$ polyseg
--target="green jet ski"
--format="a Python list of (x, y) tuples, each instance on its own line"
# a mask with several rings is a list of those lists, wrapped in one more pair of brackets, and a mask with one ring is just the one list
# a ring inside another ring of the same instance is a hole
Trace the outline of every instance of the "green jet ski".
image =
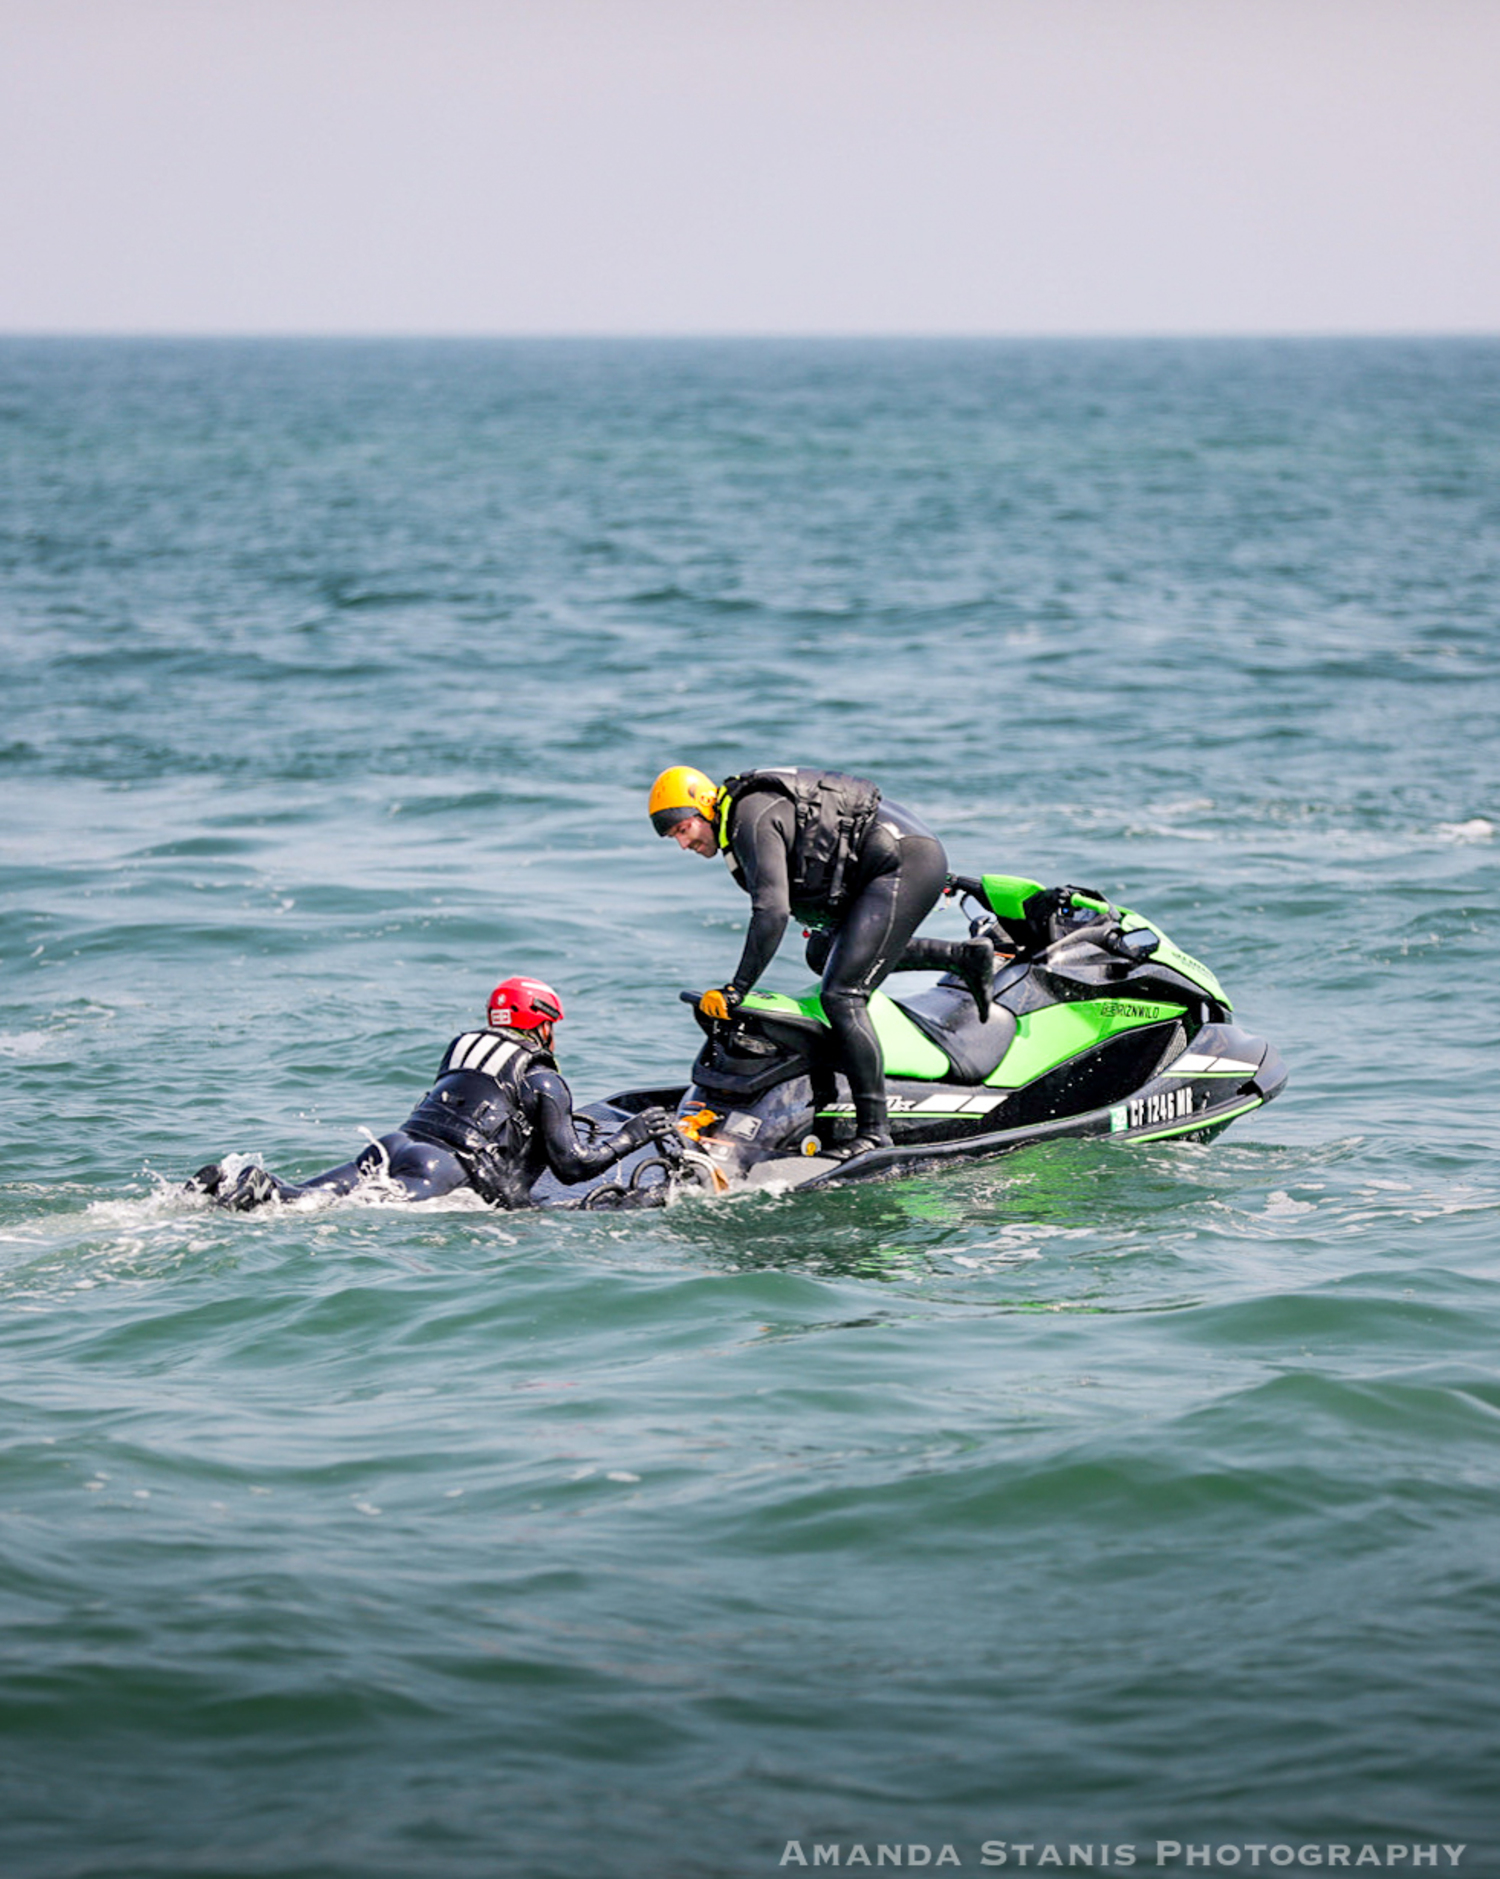
[[(991, 1011), (981, 1022), (969, 987), (953, 975), (908, 996), (874, 992), (869, 1007), (883, 1050), (893, 1144), (840, 1162), (824, 1152), (854, 1135), (854, 1113), (816, 987), (796, 997), (752, 992), (726, 1023), (697, 1017), (706, 1035), (687, 1083), (624, 1092), (580, 1112), (605, 1132), (652, 1103), (676, 1110), (684, 1152), (639, 1151), (581, 1198), (587, 1208), (665, 1200), (686, 1186), (724, 1193), (749, 1187), (812, 1188), (978, 1158), (1057, 1138), (1105, 1136), (1131, 1142), (1210, 1138), (1230, 1122), (1270, 1102), (1286, 1084), (1287, 1072), (1274, 1046), (1233, 1024), (1231, 1004), (1213, 973), (1150, 921), (1090, 890), (991, 874), (951, 878), (947, 893), (963, 897), (974, 935), (988, 937), (996, 952)], [(534, 1198), (561, 1201), (544, 1180)]]

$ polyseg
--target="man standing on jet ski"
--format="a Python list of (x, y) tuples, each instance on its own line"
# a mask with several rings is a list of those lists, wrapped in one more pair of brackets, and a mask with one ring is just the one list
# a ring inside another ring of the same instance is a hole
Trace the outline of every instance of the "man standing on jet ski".
[(645, 1108), (602, 1143), (582, 1144), (574, 1131), (571, 1094), (552, 1054), (554, 1027), (565, 1016), (559, 995), (543, 981), (515, 976), (497, 985), (489, 1000), (487, 1029), (462, 1033), (448, 1046), (433, 1086), (399, 1129), (380, 1137), (351, 1161), (298, 1184), (286, 1183), (260, 1167), (246, 1167), (231, 1182), (217, 1163), (201, 1169), (186, 1185), (236, 1212), (320, 1192), (347, 1194), (363, 1182), (377, 1180), (415, 1200), (435, 1198), (468, 1186), (493, 1205), (510, 1209), (528, 1207), (532, 1186), (547, 1167), (566, 1185), (588, 1180), (650, 1140), (679, 1140), (673, 1119), (660, 1107)]
[(708, 1018), (725, 1022), (771, 962), (792, 914), (813, 930), (807, 950), (808, 966), (822, 975), (821, 998), (852, 1093), (856, 1136), (834, 1152), (840, 1160), (891, 1144), (881, 1048), (868, 1008), (869, 995), (891, 971), (935, 967), (959, 973), (969, 985), (982, 1020), (988, 1013), (995, 957), (988, 941), (957, 942), (914, 938), (918, 926), (939, 900), (949, 875), (942, 843), (919, 819), (860, 778), (810, 768), (783, 768), (749, 771), (716, 785), (698, 769), (678, 765), (657, 776), (647, 807), (657, 833), (708, 859), (722, 852), (737, 883), (752, 897), (752, 913), (738, 969), (727, 985), (704, 992), (697, 1007)]

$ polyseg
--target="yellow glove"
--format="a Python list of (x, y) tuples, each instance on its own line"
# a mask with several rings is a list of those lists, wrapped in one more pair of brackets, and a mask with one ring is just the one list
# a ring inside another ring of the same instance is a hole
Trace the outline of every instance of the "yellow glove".
[(697, 1009), (701, 1014), (712, 1021), (727, 1022), (741, 1001), (741, 995), (731, 984), (720, 988), (714, 988), (707, 991), (699, 998)]

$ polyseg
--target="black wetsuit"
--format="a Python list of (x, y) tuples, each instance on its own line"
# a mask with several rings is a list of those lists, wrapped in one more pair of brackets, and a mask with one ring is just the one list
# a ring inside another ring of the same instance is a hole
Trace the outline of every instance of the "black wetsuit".
[(794, 901), (792, 879), (799, 873), (797, 847), (808, 835), (799, 832), (795, 801), (784, 790), (770, 784), (737, 794), (721, 831), (732, 873), (752, 898), (752, 915), (732, 987), (743, 996), (755, 984), (774, 955), (792, 915), (815, 929), (806, 952), (809, 966), (822, 974), (822, 1005), (839, 1047), (855, 1108), (856, 1128), (861, 1135), (886, 1129), (883, 1057), (867, 1005), (871, 993), (890, 971), (935, 966), (950, 970), (960, 965), (962, 948), (955, 942), (913, 939), (917, 928), (940, 898), (949, 875), (946, 855), (940, 840), (909, 810), (882, 798), (862, 828), (857, 825), (835, 905), (822, 895)]
[(575, 1131), (571, 1095), (550, 1054), (528, 1042), (524, 1033), (496, 1029), (462, 1034), (449, 1045), (433, 1086), (400, 1128), (379, 1137), (352, 1160), (299, 1183), (287, 1183), (261, 1169), (245, 1169), (227, 1189), (208, 1178), (218, 1171), (208, 1168), (194, 1179), (224, 1205), (245, 1210), (271, 1199), (286, 1200), (317, 1192), (347, 1193), (376, 1178), (401, 1190), (412, 1200), (436, 1198), (468, 1185), (493, 1205), (511, 1209), (531, 1206), (530, 1189), (546, 1168), (566, 1185), (590, 1179), (662, 1130), (652, 1116), (635, 1116), (605, 1140), (584, 1144)]

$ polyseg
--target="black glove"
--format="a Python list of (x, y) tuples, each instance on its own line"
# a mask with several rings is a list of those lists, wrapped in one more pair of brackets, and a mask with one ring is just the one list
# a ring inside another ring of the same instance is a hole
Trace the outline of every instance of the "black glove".
[(659, 1106), (651, 1106), (630, 1118), (620, 1131), (616, 1139), (624, 1144), (623, 1152), (627, 1152), (649, 1141), (670, 1139), (677, 1134), (675, 1122), (665, 1109)]

